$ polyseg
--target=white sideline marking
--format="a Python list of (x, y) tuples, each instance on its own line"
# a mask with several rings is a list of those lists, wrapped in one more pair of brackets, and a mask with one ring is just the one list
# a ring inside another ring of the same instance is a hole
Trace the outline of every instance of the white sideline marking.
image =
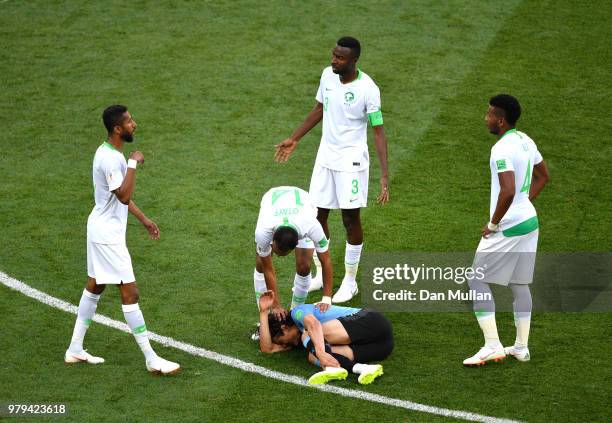
[[(464, 411), (441, 408), (393, 398), (357, 390), (342, 388), (330, 385), (309, 385), (306, 379), (295, 375), (290, 375), (275, 371), (232, 357), (179, 341), (149, 331), (150, 339), (163, 345), (175, 348), (190, 354), (212, 360), (222, 364), (248, 372), (257, 374), (280, 381), (339, 395), (421, 412), (471, 421), (491, 423), (520, 423), (514, 420), (492, 417)], [(40, 302), (50, 306), (77, 315), (77, 306), (51, 296), (7, 275), (0, 271), (0, 282), (6, 286)], [(95, 314), (93, 320), (104, 325), (128, 333), (132, 333), (126, 323), (120, 322), (103, 315)]]

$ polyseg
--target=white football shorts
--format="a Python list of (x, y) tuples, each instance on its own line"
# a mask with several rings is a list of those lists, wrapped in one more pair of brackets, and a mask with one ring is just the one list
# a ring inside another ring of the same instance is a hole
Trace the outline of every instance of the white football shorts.
[(135, 281), (131, 260), (126, 244), (104, 244), (94, 243), (87, 240), (87, 262), (88, 276), (96, 279), (96, 284), (111, 284), (130, 283)]
[(533, 281), (533, 277), (539, 232), (539, 230), (535, 230), (527, 234), (518, 236), (506, 237), (500, 232), (493, 233), (487, 238), (481, 238), (475, 257), (473, 267), (483, 269), (484, 277), (481, 282), (505, 285), (512, 284), (529, 284)]
[(360, 171), (350, 172), (337, 171), (315, 164), (313, 171), (309, 190), (309, 194), (314, 205), (319, 208), (332, 209), (350, 209), (363, 208), (367, 206), (369, 168)]

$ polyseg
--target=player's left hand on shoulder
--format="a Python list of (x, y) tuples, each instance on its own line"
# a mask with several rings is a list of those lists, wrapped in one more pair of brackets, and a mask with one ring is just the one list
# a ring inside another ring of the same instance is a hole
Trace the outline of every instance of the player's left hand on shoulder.
[(322, 313), (326, 312), (330, 308), (330, 304), (324, 303), (325, 302), (320, 302), (315, 304), (315, 307), (319, 309)]

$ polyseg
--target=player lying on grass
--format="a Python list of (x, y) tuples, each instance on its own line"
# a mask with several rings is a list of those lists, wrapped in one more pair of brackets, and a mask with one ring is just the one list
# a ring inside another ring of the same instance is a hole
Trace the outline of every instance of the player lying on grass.
[(260, 350), (265, 353), (273, 353), (289, 350), (302, 345), (308, 352), (308, 361), (324, 369), (309, 378), (309, 384), (322, 384), (332, 380), (345, 380), (349, 371), (358, 375), (359, 384), (369, 384), (384, 373), (382, 364), (363, 364), (366, 362), (381, 361), (390, 355), (394, 347), (391, 323), (380, 313), (375, 310), (332, 306), (323, 313), (320, 308), (320, 304), (305, 304), (295, 307), (284, 320), (278, 320), (270, 311), (274, 301), (274, 291), (267, 291), (261, 295), (259, 302), (260, 312)]
[(286, 311), (280, 304), (275, 271), (272, 260), (272, 255), (285, 256), (295, 250), (296, 269), (291, 308), (304, 303), (309, 291), (312, 290), (311, 265), (315, 249), (322, 266), (323, 297), (321, 302), (327, 304), (322, 306), (323, 312), (331, 302), (333, 274), (327, 239), (321, 225), (316, 218), (316, 208), (312, 205), (308, 192), (293, 186), (281, 186), (270, 189), (262, 198), (259, 215), (255, 232), (256, 252), (256, 266), (254, 272), (254, 285), (257, 301), (262, 293), (271, 289), (275, 294), (271, 311), (281, 320), (285, 317)]

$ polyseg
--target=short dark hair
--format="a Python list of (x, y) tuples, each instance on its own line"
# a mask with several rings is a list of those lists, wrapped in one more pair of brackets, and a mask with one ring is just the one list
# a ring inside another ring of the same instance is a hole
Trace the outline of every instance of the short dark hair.
[(297, 230), (289, 226), (279, 226), (274, 232), (273, 239), (281, 252), (287, 252), (295, 249), (298, 243), (298, 234)]
[(357, 39), (354, 38), (349, 36), (344, 36), (346, 37), (341, 37), (337, 42), (338, 46), (347, 48), (351, 49), (351, 51), (354, 57), (358, 58), (360, 55), (361, 48), (360, 43)]
[(268, 324), (270, 332), (271, 338), (274, 339), (284, 334), (282, 327), (284, 324), (288, 327), (295, 326), (295, 323), (290, 314), (287, 314), (286, 318), (281, 320), (277, 319), (273, 313), (268, 316)]
[(111, 105), (104, 110), (102, 117), (103, 121), (108, 133), (111, 134), (115, 126), (120, 126), (124, 119), (124, 113), (128, 110), (126, 106), (120, 105)]
[(494, 107), (498, 108), (504, 112), (504, 117), (510, 126), (514, 127), (519, 118), (521, 114), (521, 107), (517, 99), (511, 95), (505, 94), (500, 94), (493, 97), (489, 100), (489, 104)]

